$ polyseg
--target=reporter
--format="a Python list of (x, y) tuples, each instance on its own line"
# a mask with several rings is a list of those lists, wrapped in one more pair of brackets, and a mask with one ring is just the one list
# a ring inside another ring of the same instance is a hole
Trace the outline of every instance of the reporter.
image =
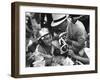
[(71, 22), (71, 19), (67, 16), (65, 15), (67, 14), (52, 14), (53, 20), (52, 24), (51, 24), (53, 28), (53, 29), (55, 32), (56, 33), (59, 35), (64, 32), (66, 32), (66, 37), (62, 39), (66, 40), (65, 41), (67, 45), (68, 43), (69, 48), (70, 46), (69, 53), (70, 57), (74, 58), (74, 61), (78, 60), (79, 61), (83, 63), (84, 64), (89, 64), (89, 59), (84, 50), (86, 38), (87, 38), (87, 33), (85, 29), (85, 27), (82, 22), (78, 20), (76, 21), (74, 22), (76, 23)]

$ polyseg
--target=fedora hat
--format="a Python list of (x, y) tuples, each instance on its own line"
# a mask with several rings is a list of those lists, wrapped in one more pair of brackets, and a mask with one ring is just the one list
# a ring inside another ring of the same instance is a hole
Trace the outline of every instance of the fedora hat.
[(52, 16), (53, 20), (51, 24), (52, 27), (54, 27), (60, 24), (65, 21), (68, 17), (70, 15), (66, 14), (61, 14), (53, 13)]

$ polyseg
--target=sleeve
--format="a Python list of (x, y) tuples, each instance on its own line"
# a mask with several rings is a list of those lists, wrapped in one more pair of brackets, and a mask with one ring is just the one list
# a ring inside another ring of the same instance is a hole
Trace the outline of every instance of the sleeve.
[(77, 30), (76, 33), (76, 35), (77, 41), (72, 40), (72, 45), (73, 49), (77, 50), (78, 51), (84, 47), (85, 46), (86, 34), (85, 28), (83, 24), (79, 24), (81, 25), (76, 25), (78, 26), (76, 30)]

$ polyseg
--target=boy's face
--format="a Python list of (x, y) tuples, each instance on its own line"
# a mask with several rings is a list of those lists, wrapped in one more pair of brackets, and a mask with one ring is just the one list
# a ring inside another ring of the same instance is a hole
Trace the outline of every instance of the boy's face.
[(45, 44), (45, 45), (50, 46), (51, 46), (52, 39), (52, 35), (51, 34), (47, 34), (41, 38)]

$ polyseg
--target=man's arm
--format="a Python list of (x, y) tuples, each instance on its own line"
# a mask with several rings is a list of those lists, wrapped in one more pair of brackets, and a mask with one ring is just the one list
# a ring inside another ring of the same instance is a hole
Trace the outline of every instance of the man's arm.
[(80, 29), (77, 29), (77, 31), (75, 35), (76, 35), (75, 38), (76, 36), (76, 40), (74, 40), (69, 38), (65, 41), (70, 45), (71, 45), (73, 50), (77, 50), (78, 51), (84, 47), (85, 45), (86, 35), (87, 35), (85, 31)]
[(68, 55), (77, 60), (83, 63), (84, 64), (89, 64), (89, 59), (88, 57), (84, 52), (83, 56), (77, 55), (72, 51), (74, 50), (69, 50), (69, 54)]

